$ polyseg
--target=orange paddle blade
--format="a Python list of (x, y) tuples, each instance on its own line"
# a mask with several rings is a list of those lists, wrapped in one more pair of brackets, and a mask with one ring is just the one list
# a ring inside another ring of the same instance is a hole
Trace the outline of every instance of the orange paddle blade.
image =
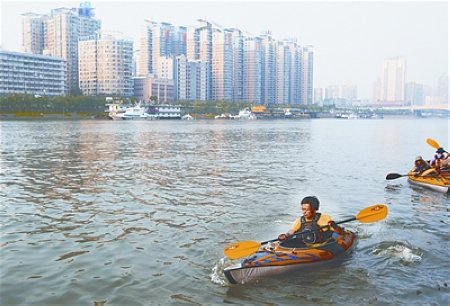
[(382, 220), (387, 216), (388, 212), (388, 210), (387, 205), (383, 204), (376, 204), (374, 205), (366, 208), (360, 211), (356, 217), (356, 219), (362, 223), (369, 223), (378, 221)]
[(438, 142), (433, 139), (429, 138), (427, 138), (426, 142), (431, 146), (436, 149), (440, 148), (440, 146)]
[(251, 241), (239, 241), (241, 242), (232, 243), (225, 247), (224, 252), (224, 253), (228, 258), (232, 259), (236, 259), (248, 256), (258, 251), (261, 246), (261, 242)]

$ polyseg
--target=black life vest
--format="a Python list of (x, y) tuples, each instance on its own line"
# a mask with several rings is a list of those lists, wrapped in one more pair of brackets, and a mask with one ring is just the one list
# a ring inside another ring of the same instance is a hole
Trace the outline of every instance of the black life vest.
[(321, 216), (321, 214), (320, 213), (316, 213), (315, 217), (310, 221), (306, 221), (305, 217), (301, 215), (300, 221), (301, 219), (301, 226), (299, 232), (307, 231), (306, 233), (300, 234), (299, 234), (303, 242), (310, 244), (323, 242), (324, 238), (321, 231), (319, 226), (317, 223)]

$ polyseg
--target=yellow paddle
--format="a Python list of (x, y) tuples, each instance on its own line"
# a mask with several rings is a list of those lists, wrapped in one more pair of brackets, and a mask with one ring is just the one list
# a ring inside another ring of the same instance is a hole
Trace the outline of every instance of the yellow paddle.
[(426, 141), (429, 145), (436, 149), (440, 148), (441, 147), (438, 142), (431, 138), (427, 138)]
[[(262, 242), (252, 241), (241, 241), (227, 245), (224, 250), (224, 254), (231, 259), (236, 259), (248, 256), (258, 251), (261, 246), (267, 243), (276, 241), (279, 239), (273, 239), (266, 241)], [(382, 220), (386, 217), (388, 213), (388, 207), (384, 204), (376, 204), (365, 208), (359, 212), (356, 216), (336, 223), (336, 224), (340, 224), (356, 220), (360, 221), (362, 223), (370, 223)], [(302, 231), (294, 234), (293, 238), (309, 231)], [(328, 225), (320, 227), (323, 228), (328, 227)]]

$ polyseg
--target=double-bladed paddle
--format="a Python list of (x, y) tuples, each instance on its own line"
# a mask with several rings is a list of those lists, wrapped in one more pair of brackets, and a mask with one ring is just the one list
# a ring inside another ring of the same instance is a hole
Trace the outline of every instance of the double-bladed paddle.
[[(278, 241), (278, 238), (262, 242), (252, 241), (241, 241), (227, 245), (224, 250), (226, 256), (231, 259), (236, 259), (248, 256), (258, 251), (261, 246), (267, 243), (271, 242)], [(341, 221), (335, 223), (340, 224), (356, 220), (360, 221), (362, 223), (370, 223), (382, 220), (387, 216), (388, 210), (387, 205), (383, 204), (375, 204), (375, 205), (367, 207), (362, 210), (355, 216), (351, 218)], [(292, 237), (293, 238), (298, 235), (306, 233), (311, 231), (296, 232)], [(328, 227), (328, 225), (320, 227), (323, 228)]]

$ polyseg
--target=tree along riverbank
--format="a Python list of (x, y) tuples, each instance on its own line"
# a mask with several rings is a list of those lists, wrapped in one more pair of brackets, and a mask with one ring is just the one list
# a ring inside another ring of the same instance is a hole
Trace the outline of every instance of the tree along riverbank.
[[(87, 96), (55, 96), (57, 97), (26, 95), (15, 94), (0, 97), (0, 119), (31, 119), (35, 118), (64, 119), (85, 119), (89, 118), (96, 119), (107, 119), (106, 97), (102, 96), (97, 96), (93, 97)], [(245, 102), (201, 101), (176, 101), (174, 104), (181, 106), (182, 111), (182, 115), (189, 114), (196, 118), (214, 118), (214, 116), (222, 114), (237, 114), (241, 110), (247, 107), (251, 107), (251, 103)], [(120, 100), (124, 105), (128, 104), (131, 105), (137, 102), (135, 98), (125, 98)], [(275, 108), (284, 108), (299, 107), (301, 106), (280, 105), (276, 105)], [(309, 110), (322, 111), (322, 108), (314, 107), (301, 107)]]

